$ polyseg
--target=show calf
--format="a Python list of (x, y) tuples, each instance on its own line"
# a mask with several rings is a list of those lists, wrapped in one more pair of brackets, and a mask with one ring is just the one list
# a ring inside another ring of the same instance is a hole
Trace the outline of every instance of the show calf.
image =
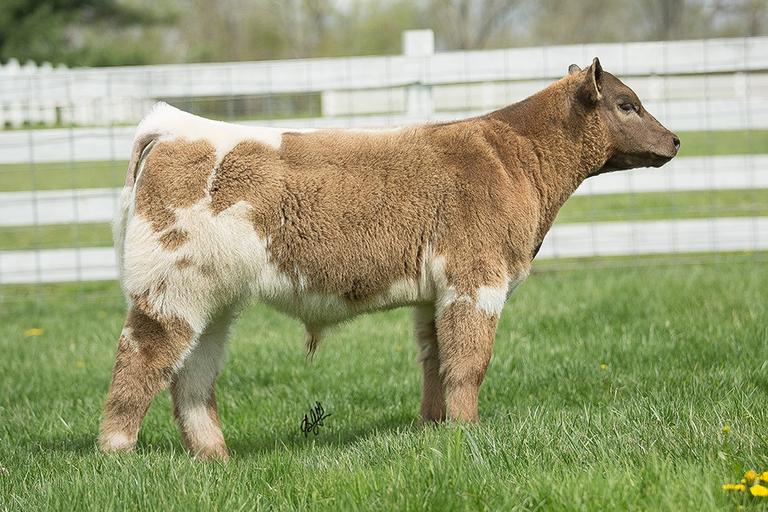
[(98, 445), (105, 451), (125, 451), (134, 448), (141, 422), (155, 394), (170, 384), (175, 412), (186, 447), (194, 456), (226, 458), (228, 453), (220, 426), (214, 391), (229, 328), (238, 310), (252, 297), (300, 319), (307, 327), (309, 352), (314, 351), (324, 329), (360, 313), (412, 305), (423, 373), (421, 417), (427, 422), (449, 419), (472, 421), (478, 419), (478, 391), (490, 359), (497, 323), (507, 297), (528, 275), (534, 257), (561, 206), (585, 178), (610, 171), (663, 164), (676, 155), (680, 141), (649, 114), (631, 89), (602, 69), (597, 58), (585, 71), (572, 64), (567, 76), (525, 100), (486, 115), (465, 120), (376, 131), (317, 130), (303, 131), (245, 127), (207, 120), (159, 103), (138, 127), (115, 228), (115, 242), (128, 312), (120, 339)]

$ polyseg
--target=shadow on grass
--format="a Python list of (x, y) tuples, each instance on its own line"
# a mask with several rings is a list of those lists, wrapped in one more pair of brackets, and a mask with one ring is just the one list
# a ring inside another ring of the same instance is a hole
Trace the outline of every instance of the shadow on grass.
[[(244, 432), (227, 436), (227, 446), (234, 457), (246, 457), (256, 455), (268, 455), (278, 451), (309, 449), (327, 446), (346, 446), (382, 434), (400, 431), (417, 431), (422, 428), (414, 418), (404, 415), (396, 415), (355, 425), (351, 428), (336, 430), (330, 427), (321, 430), (319, 435), (310, 434), (306, 438), (297, 426), (295, 431), (287, 432), (272, 432), (269, 436), (262, 432)], [(100, 454), (96, 446), (97, 432), (85, 434), (81, 433), (31, 440), (24, 447), (28, 453), (67, 453), (80, 456)], [(158, 453), (180, 455), (186, 454), (178, 431), (174, 430), (172, 442), (163, 432), (149, 432), (150, 440), (140, 434), (136, 450), (136, 454)]]
[(28, 452), (35, 453), (52, 453), (61, 452), (79, 455), (97, 454), (96, 441), (96, 434), (71, 434), (50, 438), (40, 439), (33, 441), (31, 439), (26, 448)]
[(310, 434), (306, 436), (300, 431), (297, 424), (295, 431), (280, 433), (276, 432), (268, 436), (258, 433), (250, 434), (245, 432), (228, 436), (227, 441), (228, 446), (233, 456), (254, 455), (266, 455), (274, 452), (286, 450), (309, 449), (328, 446), (332, 447), (345, 446), (382, 434), (407, 431), (416, 431), (422, 429), (417, 421), (411, 415), (395, 415), (361, 423), (337, 430), (331, 427), (321, 429), (318, 435)]

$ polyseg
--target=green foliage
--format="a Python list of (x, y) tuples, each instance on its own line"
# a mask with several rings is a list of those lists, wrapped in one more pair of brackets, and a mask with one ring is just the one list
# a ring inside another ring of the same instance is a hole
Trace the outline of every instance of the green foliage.
[(120, 33), (132, 27), (147, 26), (170, 19), (154, 12), (116, 0), (4, 0), (0, 15), (0, 61), (16, 58), (23, 62), (29, 60), (40, 62), (45, 61), (75, 65), (107, 65), (141, 63), (146, 61), (150, 47), (143, 45), (124, 45)]
[(591, 0), (575, 2), (557, 0), (261, 0), (4, 0), (0, 15), (0, 61), (13, 57), (83, 66), (175, 62), (230, 61), (400, 53), (402, 30), (427, 27), (435, 30), (438, 49), (447, 50), (554, 44), (753, 35), (768, 34), (768, 3), (758, 0), (737, 0), (715, 3), (702, 0)]

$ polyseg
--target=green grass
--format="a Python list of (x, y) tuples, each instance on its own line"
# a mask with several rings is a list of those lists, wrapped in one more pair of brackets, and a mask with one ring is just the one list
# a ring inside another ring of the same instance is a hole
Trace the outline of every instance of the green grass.
[(123, 185), (128, 161), (94, 161), (92, 162), (66, 162), (10, 164), (0, 164), (0, 192), (36, 190), (49, 190), (90, 188), (119, 187)]
[[(723, 256), (718, 263), (640, 268), (586, 269), (532, 275), (505, 307), (480, 404), (481, 424), (421, 429), (415, 422), (419, 400), (419, 373), (407, 310), (365, 316), (331, 332), (311, 364), (303, 357), (303, 334), (299, 324), (258, 305), (248, 309), (234, 329), (229, 360), (218, 383), (220, 411), (233, 458), (228, 465), (189, 462), (171, 418), (167, 392), (155, 402), (144, 425), (136, 454), (103, 456), (93, 448), (123, 312), (116, 284), (0, 288), (0, 466), (0, 510), (249, 510), (253, 509), (386, 510), (734, 510), (743, 500), (723, 493), (720, 484), (737, 480), (746, 468), (768, 469), (768, 361), (768, 309), (766, 264), (753, 256)], [(332, 414), (318, 436), (304, 439), (298, 425), (307, 407), (317, 399)], [(25, 338), (22, 333), (31, 326), (44, 328), (43, 336)], [(765, 504), (743, 499), (747, 510), (765, 509)]]
[(595, 270), (611, 268), (644, 267), (659, 267), (697, 265), (709, 265), (717, 267), (722, 264), (726, 264), (736, 258), (750, 258), (752, 263), (756, 265), (768, 263), (768, 251), (724, 251), (719, 252), (664, 253), (641, 255), (570, 257), (562, 257), (536, 260), (534, 266), (534, 272), (551, 272), (581, 270)]
[(94, 247), (107, 247), (112, 245), (112, 237), (111, 228), (108, 223), (87, 223), (85, 224), (62, 224), (54, 225), (0, 227), (0, 250), (48, 249), (53, 248)]
[[(71, 162), (26, 164), (0, 164), (0, 191), (46, 190), (83, 188), (118, 187), (123, 183), (127, 161), (99, 161), (95, 162)], [(768, 130), (737, 131), (679, 132), (682, 143), (680, 156), (695, 156), (741, 154), (759, 154), (768, 153)]]
[[(768, 215), (768, 189), (714, 191), (604, 195), (598, 196), (575, 196), (569, 199), (558, 215), (557, 223), (600, 222), (613, 221), (673, 219), (694, 218), (757, 216)], [(110, 225), (104, 223), (37, 226), (0, 227), (0, 250), (19, 250), (39, 248), (96, 247), (110, 246), (112, 242)]]
[(729, 131), (705, 131), (679, 132), (678, 135), (681, 141), (680, 156), (736, 155), (741, 154), (761, 154), (768, 153), (768, 130), (731, 130)]
[(568, 200), (560, 211), (557, 218), (557, 223), (572, 223), (596, 221), (649, 220), (691, 218), (761, 216), (768, 214), (768, 189), (749, 189), (745, 190), (731, 190), (621, 194), (586, 196), (573, 196)]

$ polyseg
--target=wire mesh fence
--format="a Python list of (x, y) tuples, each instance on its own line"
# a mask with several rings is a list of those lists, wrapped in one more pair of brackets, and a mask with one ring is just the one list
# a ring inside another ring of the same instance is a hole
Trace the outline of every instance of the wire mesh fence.
[(495, 109), (528, 96), (565, 74), (570, 63), (585, 64), (598, 55), (605, 69), (617, 75), (638, 93), (648, 110), (682, 138), (682, 154), (661, 170), (642, 169), (589, 178), (562, 210), (537, 259), (548, 269), (567, 267), (586, 258), (601, 265), (638, 265), (661, 261), (699, 261), (726, 252), (748, 252), (763, 259), (768, 238), (768, 38), (752, 38), (589, 45), (436, 53), (430, 31), (411, 31), (403, 34), (404, 53), (396, 56), (86, 69), (70, 69), (12, 63), (0, 68), (0, 176), (0, 299), (7, 300), (27, 289), (43, 295), (53, 282), (74, 282), (81, 296), (98, 296), (109, 289), (90, 282), (115, 280), (117, 274), (109, 224), (116, 209), (136, 123), (159, 100), (207, 117), (248, 124), (287, 127), (374, 128), (465, 117)]

